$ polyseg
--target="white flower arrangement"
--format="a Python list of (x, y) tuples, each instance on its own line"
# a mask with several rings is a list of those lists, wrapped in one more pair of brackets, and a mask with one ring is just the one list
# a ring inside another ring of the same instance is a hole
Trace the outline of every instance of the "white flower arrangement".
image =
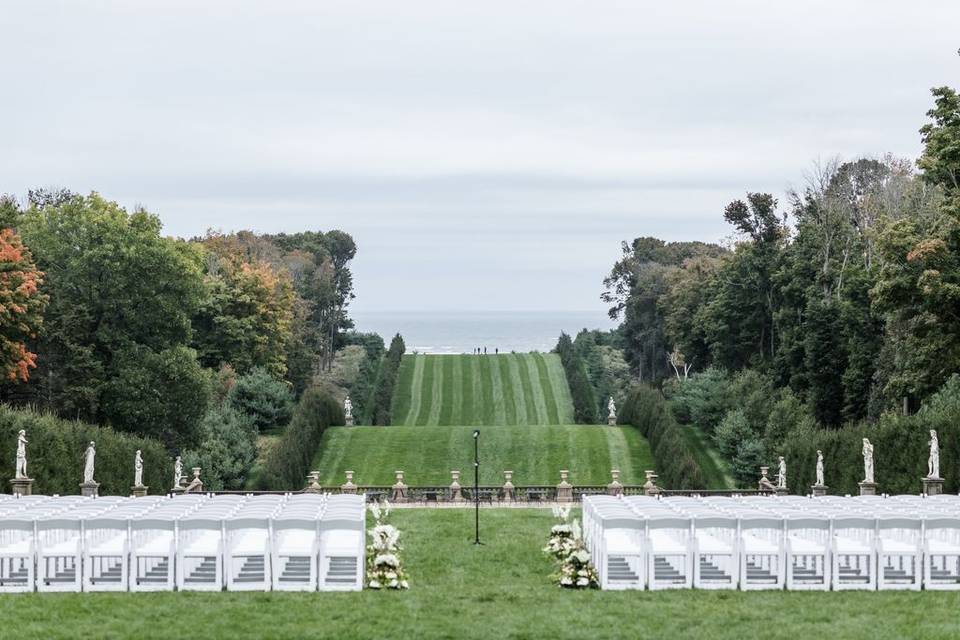
[(399, 553), (402, 549), (399, 542), (401, 533), (396, 527), (387, 523), (386, 519), (390, 513), (389, 503), (384, 500), (379, 504), (370, 504), (369, 509), (376, 522), (375, 526), (367, 532), (371, 540), (367, 548), (367, 587), (373, 589), (393, 589), (400, 590), (409, 588), (409, 580), (402, 566), (402, 562)]
[(596, 588), (600, 585), (597, 573), (591, 562), (591, 555), (585, 547), (582, 536), (582, 530), (577, 519), (570, 521), (570, 509), (554, 507), (554, 515), (563, 522), (551, 527), (551, 536), (543, 550), (558, 563), (558, 570), (552, 577), (561, 587), (575, 589)]

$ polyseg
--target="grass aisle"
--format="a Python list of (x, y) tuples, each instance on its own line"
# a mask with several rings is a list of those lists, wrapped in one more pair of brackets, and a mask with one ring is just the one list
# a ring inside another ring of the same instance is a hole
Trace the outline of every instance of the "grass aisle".
[(522, 372), (525, 372), (525, 368), (521, 369), (520, 360), (521, 356), (511, 353), (508, 357), (510, 377), (511, 384), (515, 392), (516, 406), (517, 424), (522, 425), (527, 425), (532, 424), (528, 412), (532, 405), (532, 399), (530, 396), (530, 382)]
[(547, 423), (552, 424), (559, 424), (559, 414), (553, 386), (544, 356), (538, 353), (531, 356), (535, 359), (538, 372), (539, 383), (543, 391), (543, 396), (547, 414)]
[(436, 357), (428, 360), (428, 366), (432, 364), (432, 386), (430, 396), (430, 410), (425, 422), (420, 423), (433, 426), (440, 424), (440, 415), (444, 405), (443, 389), (445, 372), (444, 367), (445, 357)]
[(548, 583), (552, 565), (540, 552), (553, 521), (548, 509), (481, 510), (481, 546), (473, 545), (473, 513), (470, 509), (395, 510), (392, 520), (403, 533), (405, 566), (411, 577), (411, 590), (403, 593), (369, 591), (348, 593), (73, 593), (13, 594), (0, 598), (0, 616), (14, 626), (7, 629), (17, 640), (75, 638), (136, 638), (140, 640), (178, 636), (207, 639), (398, 638), (475, 640), (677, 638), (793, 640), (797, 638), (838, 638), (854, 640), (945, 639), (957, 638), (960, 592), (870, 592), (564, 591)]

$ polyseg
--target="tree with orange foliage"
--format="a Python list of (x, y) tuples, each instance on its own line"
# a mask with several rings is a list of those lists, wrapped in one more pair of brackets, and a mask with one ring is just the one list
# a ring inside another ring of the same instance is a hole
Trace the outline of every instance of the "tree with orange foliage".
[(18, 233), (13, 228), (0, 229), (0, 373), (4, 380), (14, 382), (27, 382), (30, 369), (35, 368), (36, 354), (28, 350), (26, 342), (36, 337), (48, 299), (39, 289), (44, 274), (38, 269), (29, 250), (24, 246)]

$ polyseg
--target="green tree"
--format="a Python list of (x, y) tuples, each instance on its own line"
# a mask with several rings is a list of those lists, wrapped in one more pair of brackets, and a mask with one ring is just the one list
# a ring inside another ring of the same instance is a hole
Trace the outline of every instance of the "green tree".
[(237, 411), (250, 417), (253, 425), (259, 433), (285, 426), (290, 420), (293, 409), (293, 397), (287, 383), (272, 376), (266, 369), (256, 367), (248, 373), (237, 378), (227, 395), (227, 404)]
[(200, 440), (197, 448), (185, 451), (183, 455), (183, 464), (187, 468), (200, 466), (203, 470), (203, 479), (205, 488), (213, 490), (236, 490), (245, 488), (256, 454), (256, 430), (251, 417), (229, 406), (214, 407), (210, 409), (203, 418), (200, 427)]
[[(117, 402), (104, 403), (105, 392), (117, 393), (115, 378), (129, 376), (128, 353), (152, 354), (165, 361), (163, 353), (171, 349), (185, 370), (171, 379), (192, 378), (197, 366), (181, 348), (190, 343), (191, 319), (199, 303), (201, 290), (201, 264), (199, 254), (189, 244), (162, 237), (160, 219), (144, 210), (128, 211), (94, 193), (86, 197), (70, 194), (36, 201), (21, 215), (18, 223), (25, 243), (30, 246), (39, 268), (46, 274), (40, 291), (51, 298), (44, 314), (44, 325), (36, 344), (38, 370), (30, 382), (30, 400), (66, 416), (113, 423), (117, 428), (136, 433), (170, 432), (173, 426), (141, 423), (135, 412), (117, 410)], [(169, 385), (152, 388), (153, 402), (168, 408), (156, 415), (170, 416), (181, 410), (189, 419), (195, 408), (182, 406), (181, 390)], [(178, 421), (177, 429), (190, 434), (196, 427)]]

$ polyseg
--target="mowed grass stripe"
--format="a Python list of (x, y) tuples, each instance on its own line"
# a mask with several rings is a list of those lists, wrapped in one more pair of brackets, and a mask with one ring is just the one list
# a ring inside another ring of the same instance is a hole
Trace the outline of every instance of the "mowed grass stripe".
[(542, 354), (533, 354), (537, 366), (539, 383), (543, 391), (544, 404), (546, 408), (547, 418), (545, 422), (549, 424), (559, 424), (559, 418), (556, 401), (546, 362)]
[(517, 424), (524, 425), (529, 425), (531, 422), (528, 411), (532, 408), (532, 402), (529, 379), (524, 375), (526, 371), (525, 367), (521, 370), (520, 360), (523, 356), (516, 354), (509, 354), (510, 381), (515, 391), (516, 404)]
[(482, 356), (477, 356), (481, 375), (481, 386), (482, 390), (481, 401), (481, 405), (476, 408), (475, 416), (476, 416), (475, 424), (490, 425), (496, 424), (495, 419), (494, 396), (491, 367), (489, 358)]
[(402, 422), (394, 422), (394, 424), (399, 424), (410, 425), (415, 424), (420, 410), (420, 405), (422, 400), (421, 389), (425, 361), (423, 355), (405, 356), (405, 358), (413, 361), (412, 373), (409, 384), (399, 387), (401, 389), (410, 396), (408, 403), (409, 409), (402, 418)]
[(452, 378), (454, 382), (452, 385), (452, 398), (451, 403), (452, 409), (449, 420), (443, 424), (463, 424), (463, 411), (464, 397), (471, 385), (464, 384), (465, 378), (463, 374), (464, 360), (465, 356), (454, 356), (450, 358), (452, 365)]
[(500, 355), (488, 356), (484, 357), (485, 361), (489, 359), (494, 402), (494, 416), (491, 424), (498, 425), (511, 424), (514, 422), (508, 422), (508, 416), (506, 408), (507, 404), (507, 396), (509, 392), (508, 384), (504, 384), (501, 374), (500, 361)]
[(557, 424), (570, 424), (574, 422), (572, 400), (562, 363), (558, 354), (545, 354), (543, 358), (549, 374), (550, 383), (555, 399), (557, 414)]
[[(542, 425), (519, 429), (515, 425), (480, 426), (481, 483), (502, 485), (504, 470), (514, 470), (514, 483), (525, 485), (555, 485), (559, 480), (559, 469), (568, 469), (575, 485), (606, 485), (610, 480), (610, 468), (620, 468), (624, 483), (642, 483), (643, 470), (651, 468), (652, 456), (646, 442), (633, 427), (606, 427), (583, 425)], [(322, 485), (329, 486), (342, 484), (345, 470), (355, 470), (357, 483), (364, 485), (390, 485), (395, 481), (394, 470), (404, 470), (408, 485), (447, 485), (450, 481), (450, 470), (461, 470), (464, 478), (472, 481), (473, 441), (473, 426), (395, 426), (387, 429), (376, 427), (330, 427), (323, 434), (320, 451), (311, 467), (320, 471)]]
[(537, 424), (548, 424), (548, 416), (543, 386), (540, 382), (539, 368), (534, 354), (527, 354), (524, 358), (527, 371), (527, 379), (531, 386), (532, 393), (535, 409), (535, 418), (534, 422)]
[(515, 383), (511, 375), (509, 354), (495, 355), (498, 364), (500, 381), (503, 392), (503, 401), (505, 420), (505, 424), (515, 425), (522, 424), (518, 419), (516, 402), (518, 394), (522, 392)]
[(392, 422), (395, 424), (406, 424), (410, 410), (410, 406), (412, 398), (412, 380), (414, 375), (415, 363), (415, 359), (413, 356), (403, 355), (395, 384), (394, 396), (392, 400), (391, 407)]
[(445, 357), (435, 357), (429, 359), (428, 364), (432, 364), (433, 378), (433, 382), (430, 396), (430, 410), (425, 425), (436, 425), (440, 424), (440, 415), (444, 404), (443, 391), (444, 365)]
[(417, 385), (415, 393), (419, 396), (417, 402), (419, 409), (411, 425), (425, 425), (429, 417), (431, 406), (430, 407), (433, 391), (434, 373), (433, 360), (424, 356), (418, 356), (418, 360), (422, 361), (422, 366), (421, 383)]

